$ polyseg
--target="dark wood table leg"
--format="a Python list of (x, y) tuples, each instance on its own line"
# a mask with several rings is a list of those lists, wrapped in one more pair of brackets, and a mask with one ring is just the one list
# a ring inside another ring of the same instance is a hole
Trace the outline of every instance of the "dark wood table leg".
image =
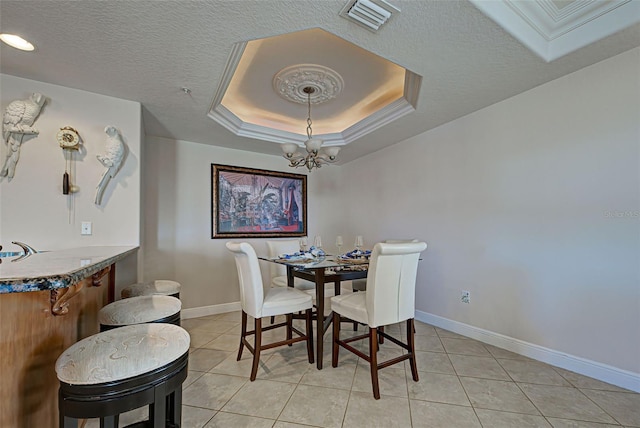
[(325, 277), (324, 268), (315, 269), (316, 301), (317, 323), (317, 353), (316, 362), (318, 371), (322, 369), (323, 359), (323, 345), (325, 329), (324, 307), (325, 289)]
[(294, 287), (294, 268), (291, 266), (287, 265), (287, 285), (290, 287)]
[(305, 270), (295, 270), (294, 266), (287, 265), (287, 282), (289, 286), (293, 287), (294, 281), (294, 277), (299, 277), (315, 283), (316, 293), (316, 327), (317, 331), (316, 344), (316, 359), (317, 369), (322, 369), (323, 361), (323, 349), (324, 333), (327, 332), (333, 320), (333, 316), (325, 317), (324, 313), (325, 307), (325, 282), (334, 283), (335, 295), (341, 294), (341, 282), (345, 280), (359, 279), (366, 277), (366, 271), (362, 272), (347, 272), (346, 274), (338, 273), (326, 278), (324, 268), (309, 268)]

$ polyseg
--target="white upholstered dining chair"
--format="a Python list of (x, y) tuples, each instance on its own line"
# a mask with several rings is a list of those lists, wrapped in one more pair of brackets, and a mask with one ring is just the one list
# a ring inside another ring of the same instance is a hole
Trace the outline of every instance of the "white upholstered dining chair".
[[(373, 394), (376, 399), (380, 399), (378, 369), (409, 359), (413, 380), (419, 381), (415, 355), (414, 331), (415, 289), (418, 262), (420, 254), (428, 246), (423, 242), (406, 242), (404, 243), (378, 243), (373, 248), (368, 271), (366, 291), (335, 296), (331, 300), (333, 312), (333, 333), (332, 366), (337, 367), (340, 347), (347, 349), (370, 363)], [(395, 344), (405, 349), (407, 353), (387, 361), (377, 362), (378, 335), (388, 339)], [(368, 325), (368, 333), (340, 340), (340, 322), (342, 317)], [(406, 343), (384, 332), (384, 326), (393, 324), (406, 321)], [(367, 338), (369, 343), (369, 355), (365, 354), (348, 343)]]
[[(300, 246), (299, 242), (296, 238), (295, 240), (270, 240), (266, 241), (269, 257), (270, 258), (277, 258), (284, 254), (292, 254), (300, 251)], [(271, 281), (271, 285), (274, 286), (287, 287), (287, 267), (284, 265), (276, 263), (269, 263)], [(294, 278), (294, 287), (303, 291), (315, 290), (315, 284), (298, 277)]]
[[(362, 291), (366, 290), (366, 279), (357, 279), (352, 281), (352, 291), (356, 292), (358, 291)], [(418, 242), (418, 240), (416, 239), (409, 240), (399, 239), (389, 239), (382, 242), (389, 243), (397, 243), (414, 242)]]
[[(294, 288), (286, 287), (264, 287), (257, 255), (251, 245), (247, 243), (226, 242), (226, 246), (234, 255), (238, 273), (241, 305), (242, 311), (241, 336), (237, 360), (240, 360), (245, 346), (254, 355), (250, 380), (254, 382), (257, 373), (261, 351), (283, 345), (290, 345), (297, 342), (306, 341), (309, 363), (314, 363), (312, 319), (312, 300), (310, 295)], [(262, 345), (262, 332), (280, 327), (286, 327), (286, 339), (281, 341)], [(305, 310), (306, 334), (301, 332), (292, 325), (292, 313)], [(262, 328), (262, 318), (286, 314), (286, 321)], [(254, 317), (254, 330), (247, 331), (247, 316)], [(246, 338), (254, 334), (253, 347)], [(292, 337), (295, 331), (298, 337)]]

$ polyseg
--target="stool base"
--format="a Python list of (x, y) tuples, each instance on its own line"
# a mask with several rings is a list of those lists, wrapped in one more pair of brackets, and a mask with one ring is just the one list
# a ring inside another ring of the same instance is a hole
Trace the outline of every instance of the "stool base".
[(77, 419), (101, 418), (101, 428), (117, 428), (119, 414), (147, 405), (149, 405), (149, 420), (142, 425), (135, 424), (132, 426), (141, 426), (157, 428), (164, 428), (172, 425), (180, 427), (181, 421), (182, 393), (182, 384), (187, 377), (188, 357), (188, 351), (181, 357), (167, 365), (145, 374), (123, 380), (93, 385), (71, 385), (60, 381), (59, 398), (59, 428), (78, 428)]

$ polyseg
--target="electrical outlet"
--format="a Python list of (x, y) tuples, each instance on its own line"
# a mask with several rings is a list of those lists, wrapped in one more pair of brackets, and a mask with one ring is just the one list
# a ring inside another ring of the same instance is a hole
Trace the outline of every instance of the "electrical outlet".
[(470, 292), (468, 291), (461, 291), (461, 302), (467, 304), (471, 303), (470, 302)]
[(92, 222), (88, 221), (83, 221), (81, 224), (81, 235), (92, 235)]

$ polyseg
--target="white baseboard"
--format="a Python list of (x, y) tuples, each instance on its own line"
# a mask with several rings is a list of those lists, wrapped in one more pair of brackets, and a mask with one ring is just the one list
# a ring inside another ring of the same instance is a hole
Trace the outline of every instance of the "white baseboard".
[(577, 373), (611, 384), (640, 393), (640, 373), (635, 373), (547, 348), (466, 324), (421, 311), (416, 311), (415, 319), (422, 322), (463, 335), (500, 348)]
[(181, 318), (184, 319), (194, 318), (224, 313), (230, 312), (237, 311), (241, 310), (240, 302), (234, 302), (230, 303), (215, 305), (205, 306), (193, 308), (183, 309), (181, 311)]

